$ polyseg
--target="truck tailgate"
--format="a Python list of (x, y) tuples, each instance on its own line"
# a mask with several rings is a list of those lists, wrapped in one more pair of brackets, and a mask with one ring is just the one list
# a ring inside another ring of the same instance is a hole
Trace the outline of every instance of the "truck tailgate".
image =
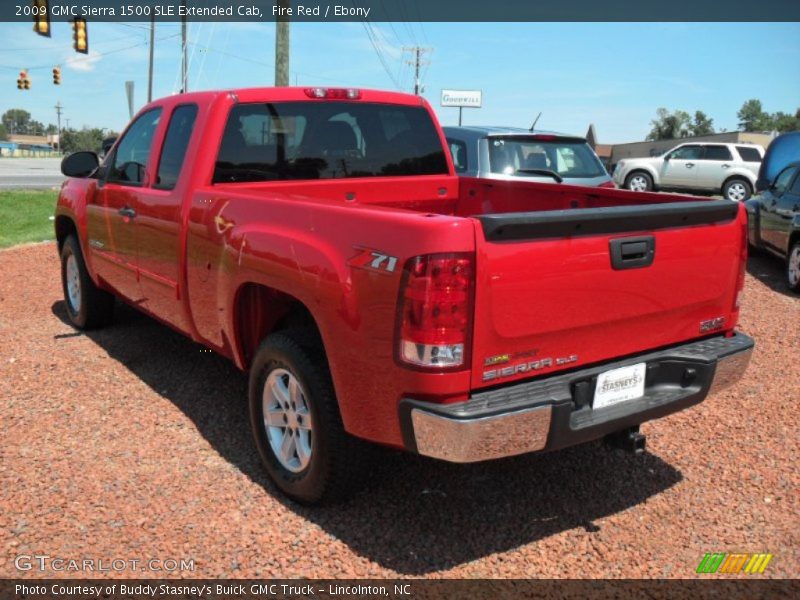
[(736, 317), (736, 285), (740, 270), (746, 220), (741, 206), (728, 201), (689, 201), (662, 204), (475, 216), (481, 225), (477, 228), (477, 277), (472, 360), (472, 387), (485, 387), (609, 360), (730, 329)]

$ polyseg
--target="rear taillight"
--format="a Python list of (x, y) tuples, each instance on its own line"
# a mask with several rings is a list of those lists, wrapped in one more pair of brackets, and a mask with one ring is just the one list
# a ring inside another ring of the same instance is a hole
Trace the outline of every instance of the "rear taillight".
[(325, 99), (345, 99), (350, 100), (359, 99), (361, 95), (360, 90), (351, 88), (328, 88), (314, 87), (312, 88), (306, 88), (305, 91), (306, 95), (312, 98)]
[(743, 295), (746, 267), (748, 255), (748, 224), (747, 219), (743, 219), (741, 227), (740, 262), (736, 285), (736, 293), (734, 299), (734, 304), (731, 311), (738, 311), (740, 307)]
[(615, 189), (616, 185), (612, 182), (614, 181), (606, 181), (597, 186), (597, 187), (602, 188), (606, 188)]
[(419, 256), (408, 260), (405, 267), (399, 301), (398, 330), (398, 357), (400, 361), (417, 367), (435, 369), (459, 368), (467, 364), (473, 309), (474, 272), (473, 257), (471, 253), (444, 253)]

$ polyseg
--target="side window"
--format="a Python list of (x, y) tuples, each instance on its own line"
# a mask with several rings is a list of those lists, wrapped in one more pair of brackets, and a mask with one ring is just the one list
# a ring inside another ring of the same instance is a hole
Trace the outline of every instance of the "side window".
[(465, 172), (468, 167), (466, 144), (462, 141), (451, 139), (447, 139), (448, 144), (453, 160), (456, 172)]
[(705, 154), (704, 158), (707, 160), (726, 161), (732, 160), (732, 155), (728, 147), (724, 146), (705, 146)]
[(686, 160), (698, 160), (702, 158), (703, 154), (703, 149), (701, 146), (691, 145), (681, 147), (669, 154), (671, 159)]
[(740, 156), (742, 161), (747, 162), (761, 162), (762, 160), (761, 154), (759, 152), (756, 148), (744, 146), (735, 146)]
[(163, 145), (157, 176), (154, 187), (161, 189), (173, 189), (177, 182), (191, 136), (198, 109), (196, 104), (179, 106), (173, 111)]
[(142, 114), (130, 127), (119, 142), (110, 165), (107, 181), (117, 183), (137, 186), (142, 184), (155, 131), (159, 121), (161, 112), (160, 107)]
[(776, 179), (772, 191), (775, 196), (781, 196), (786, 190), (790, 182), (796, 171), (795, 167), (788, 167), (781, 172)]
[(790, 190), (793, 195), (796, 195), (800, 196), (800, 175), (796, 177)]

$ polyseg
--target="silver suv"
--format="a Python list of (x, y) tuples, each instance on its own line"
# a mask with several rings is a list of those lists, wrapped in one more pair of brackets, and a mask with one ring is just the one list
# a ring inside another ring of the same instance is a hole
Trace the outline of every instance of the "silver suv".
[(761, 146), (749, 144), (697, 143), (680, 144), (661, 157), (624, 159), (618, 162), (612, 175), (617, 186), (636, 191), (645, 191), (657, 189), (675, 189), (719, 193), (730, 200), (739, 201), (747, 200), (752, 195), (764, 151)]

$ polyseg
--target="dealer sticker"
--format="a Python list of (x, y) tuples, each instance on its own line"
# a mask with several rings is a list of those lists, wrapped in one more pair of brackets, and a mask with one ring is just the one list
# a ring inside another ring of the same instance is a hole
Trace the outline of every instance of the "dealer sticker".
[(597, 409), (642, 397), (644, 393), (646, 368), (646, 362), (607, 371), (598, 376), (594, 397), (593, 408)]

